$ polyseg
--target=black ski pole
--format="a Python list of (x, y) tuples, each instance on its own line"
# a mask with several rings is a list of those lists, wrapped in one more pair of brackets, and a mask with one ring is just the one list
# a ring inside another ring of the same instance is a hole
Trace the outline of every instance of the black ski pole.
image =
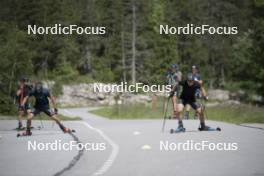
[(170, 95), (167, 99), (165, 110), (164, 115), (163, 121), (162, 132), (164, 132), (165, 125), (166, 121), (167, 115), (168, 104), (170, 99)]
[(166, 98), (166, 92), (165, 92), (163, 100), (163, 103), (162, 114), (166, 113), (165, 112), (165, 108), (167, 96)]

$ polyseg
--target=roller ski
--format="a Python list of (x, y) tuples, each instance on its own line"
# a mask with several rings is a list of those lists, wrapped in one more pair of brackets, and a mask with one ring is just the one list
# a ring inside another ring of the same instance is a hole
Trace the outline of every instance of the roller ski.
[(33, 133), (29, 131), (25, 131), (20, 133), (19, 134), (18, 132), (17, 137), (22, 137), (25, 136), (23, 137), (27, 136), (31, 136), (32, 134)]
[(22, 126), (20, 127), (18, 127), (13, 130), (22, 131), (26, 129), (26, 128)]
[(24, 128), (21, 121), (20, 123), (19, 121), (18, 126), (18, 127), (13, 130), (21, 131), (26, 130), (25, 126)]
[(204, 127), (201, 126), (197, 129), (200, 131), (221, 131), (221, 128), (220, 127), (214, 128), (207, 126), (202, 126)]
[[(13, 130), (22, 131), (26, 130), (26, 127), (18, 127)], [(33, 125), (32, 127), (31, 125), (30, 129), (34, 129)], [(38, 126), (38, 128), (39, 128), (39, 127)]]
[(171, 129), (170, 132), (171, 134), (176, 133), (186, 132), (185, 131), (186, 129), (182, 126), (180, 126), (176, 129)]

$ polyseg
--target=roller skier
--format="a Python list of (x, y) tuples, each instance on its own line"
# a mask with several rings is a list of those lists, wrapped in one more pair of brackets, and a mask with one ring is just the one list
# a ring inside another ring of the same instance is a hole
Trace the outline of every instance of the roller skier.
[[(39, 114), (42, 112), (43, 112), (56, 122), (60, 128), (64, 133), (70, 133), (75, 131), (68, 128), (67, 128), (63, 125), (57, 116), (57, 111), (55, 99), (50, 93), (48, 89), (44, 88), (43, 89), (43, 84), (41, 82), (37, 82), (35, 86), (35, 89), (26, 96), (23, 101), (22, 106), (23, 107), (24, 107), (29, 97), (33, 96), (34, 98), (35, 96), (35, 105), (33, 109), (28, 111), (28, 115), (27, 122), (26, 130), (24, 133), (20, 134), (18, 134), (18, 136), (22, 135), (24, 136), (31, 135), (32, 133), (30, 128), (32, 119), (34, 116)], [(53, 109), (50, 108), (49, 103), (51, 102)]]
[(199, 117), (200, 123), (200, 125), (198, 129), (201, 131), (212, 131), (219, 130), (220, 132), (220, 128), (215, 129), (205, 125), (205, 121), (204, 114), (202, 110), (201, 104), (198, 102), (197, 102), (195, 94), (196, 94), (197, 89), (201, 89), (201, 85), (199, 81), (195, 80), (194, 75), (191, 73), (190, 72), (187, 76), (187, 80), (179, 82), (179, 86), (180, 84), (182, 87), (182, 92), (180, 96), (181, 102), (177, 104), (176, 112), (176, 116), (178, 120), (178, 126), (176, 129), (172, 129), (171, 132), (171, 133), (176, 132), (184, 132), (185, 130), (181, 116), (181, 114), (186, 106), (189, 105), (193, 108)]
[(26, 115), (28, 110), (30, 110), (30, 103), (27, 101), (25, 101), (24, 105), (22, 105), (24, 100), (25, 96), (29, 94), (33, 87), (29, 82), (29, 80), (26, 76), (22, 76), (19, 81), (19, 86), (16, 93), (16, 100), (18, 107), (18, 127), (15, 129), (19, 130), (23, 130), (24, 128), (23, 124), (22, 123), (22, 119), (23, 115)]

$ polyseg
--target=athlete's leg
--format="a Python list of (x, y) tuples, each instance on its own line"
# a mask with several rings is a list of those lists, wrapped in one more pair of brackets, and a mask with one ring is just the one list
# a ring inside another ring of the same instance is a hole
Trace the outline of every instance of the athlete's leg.
[(189, 114), (191, 107), (189, 104), (186, 104), (185, 109), (184, 115), (184, 119), (189, 119)]
[(172, 97), (173, 113), (173, 118), (178, 118), (176, 117), (177, 105), (177, 96), (175, 95), (177, 95), (176, 91)]
[(182, 113), (184, 109), (184, 105), (182, 103), (178, 103), (180, 104), (177, 104), (175, 114), (176, 118), (180, 121), (182, 121), (182, 116), (181, 118), (182, 114)]
[(200, 125), (199, 130), (204, 131), (206, 131), (210, 129), (210, 127), (205, 125), (205, 122), (204, 113), (202, 109), (201, 104), (196, 102), (193, 102), (191, 105), (196, 111), (199, 116), (200, 121)]
[(204, 125), (205, 122), (204, 113), (202, 109), (202, 107), (200, 107), (196, 109), (196, 113), (199, 117), (200, 123), (202, 124), (203, 123)]
[(34, 116), (34, 115), (38, 113), (38, 111), (34, 109), (35, 110), (28, 109), (27, 112), (27, 116), (28, 114), (27, 118), (26, 131), (27, 135), (31, 135), (31, 127), (32, 119)]
[(63, 125), (58, 117), (54, 114), (54, 115), (51, 116), (51, 117), (58, 125), (63, 132), (67, 132), (67, 128)]
[[(194, 103), (197, 105), (193, 105), (197, 107), (195, 108), (199, 108), (200, 106), (201, 110), (202, 116), (204, 116), (203, 111), (203, 106), (201, 102), (201, 99), (199, 98), (195, 101), (198, 101)], [(200, 116), (201, 116), (198, 111), (199, 110), (195, 110), (194, 117), (194, 119), (198, 119), (199, 118), (200, 120)]]
[(22, 118), (24, 114), (24, 110), (20, 108), (18, 110), (18, 128), (16, 129), (22, 129), (23, 128), (22, 119)]
[(63, 132), (71, 132), (69, 130), (71, 129), (66, 128), (61, 122), (60, 120), (55, 113), (56, 112), (53, 112), (49, 109), (45, 109), (43, 112), (45, 113), (53, 119), (58, 125)]
[(184, 103), (181, 103), (177, 104), (177, 105), (175, 113), (176, 117), (178, 120), (178, 128), (176, 130), (178, 131), (182, 131), (184, 129), (182, 119), (182, 113), (184, 109)]
[(204, 114), (202, 110), (202, 107), (200, 103), (195, 101), (196, 102), (190, 102), (191, 107), (195, 110), (195, 112), (199, 117), (201, 123), (204, 123), (205, 119), (204, 118)]

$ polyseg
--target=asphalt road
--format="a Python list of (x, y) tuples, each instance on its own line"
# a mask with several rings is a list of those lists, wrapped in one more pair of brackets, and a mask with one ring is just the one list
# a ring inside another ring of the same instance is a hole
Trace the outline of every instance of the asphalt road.
[[(169, 129), (177, 127), (177, 122), (169, 119), (166, 123), (165, 133), (161, 132), (162, 120), (109, 120), (90, 114), (87, 108), (77, 108), (73, 109), (64, 109), (59, 111), (68, 116), (80, 116), (84, 121), (64, 122), (65, 125), (76, 130), (73, 136), (61, 132), (57, 126), (50, 121), (43, 122), (44, 129), (34, 129), (31, 137), (16, 138), (17, 131), (11, 130), (16, 127), (16, 121), (0, 121), (0, 176), (35, 175), (61, 175), (70, 176), (75, 175), (86, 176), (95, 175), (118, 176), (145, 176), (206, 175), (220, 175), (259, 176), (264, 175), (264, 169), (263, 165), (264, 161), (264, 131), (260, 128), (252, 128), (225, 123), (210, 121), (206, 123), (213, 127), (221, 126), (222, 132), (199, 132), (197, 128), (199, 124), (197, 120), (189, 120), (184, 122), (187, 132), (178, 134), (170, 134)], [(89, 150), (79, 150), (75, 149), (68, 151), (58, 150), (36, 151), (28, 150), (28, 143), (34, 141), (38, 143), (51, 143), (59, 140), (61, 144), (76, 140), (89, 146)], [(225, 146), (226, 151), (213, 149), (216, 146)], [(41, 126), (41, 122), (37, 120), (32, 124), (36, 127)], [(104, 145), (105, 150), (98, 150), (98, 145)], [(194, 145), (199, 146), (196, 150), (189, 147)], [(201, 148), (202, 143), (206, 145), (202, 151)]]

